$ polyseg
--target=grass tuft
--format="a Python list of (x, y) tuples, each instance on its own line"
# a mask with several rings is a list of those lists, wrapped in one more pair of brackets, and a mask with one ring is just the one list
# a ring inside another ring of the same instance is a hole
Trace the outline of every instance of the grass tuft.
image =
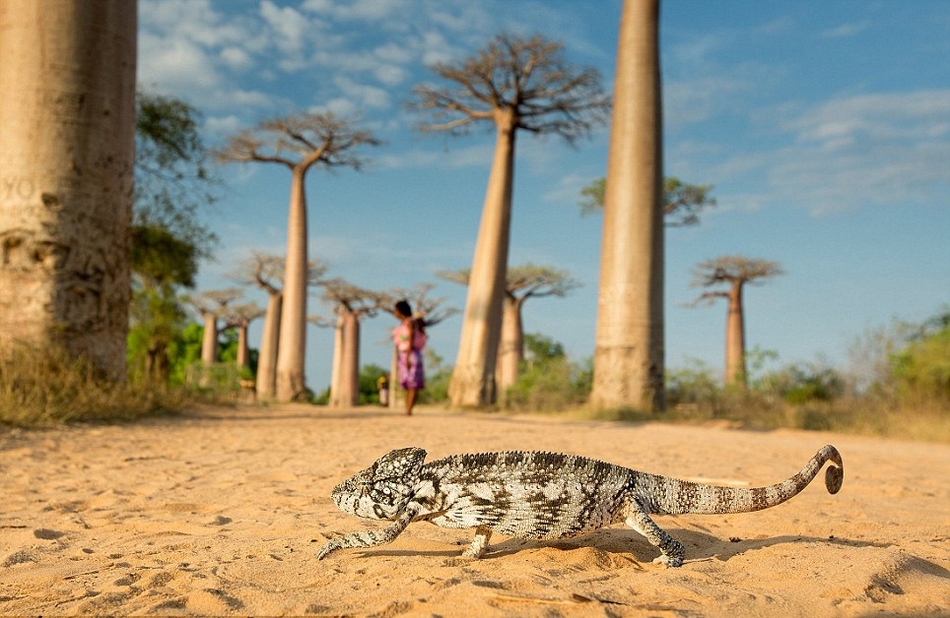
[(102, 379), (89, 362), (79, 359), (71, 358), (62, 353), (32, 350), (24, 346), (15, 348), (0, 360), (0, 423), (20, 427), (46, 427), (68, 422), (87, 421), (127, 421), (144, 417), (179, 412), (194, 399), (186, 390), (148, 382), (118, 383)]

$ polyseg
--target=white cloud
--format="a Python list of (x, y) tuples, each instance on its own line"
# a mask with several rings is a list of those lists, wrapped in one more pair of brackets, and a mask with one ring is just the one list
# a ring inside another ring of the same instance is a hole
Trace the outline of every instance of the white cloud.
[(196, 88), (205, 90), (222, 82), (213, 62), (202, 47), (184, 38), (167, 39), (144, 33), (139, 38), (139, 81), (147, 85), (155, 84), (162, 90), (186, 91)]
[(234, 70), (243, 71), (251, 68), (254, 64), (254, 62), (249, 54), (245, 50), (235, 46), (223, 48), (219, 54), (219, 56), (226, 66)]
[(789, 128), (798, 132), (799, 140), (825, 143), (847, 137), (852, 144), (863, 138), (873, 140), (917, 140), (938, 139), (947, 135), (948, 118), (950, 118), (950, 90), (930, 90), (899, 93), (880, 93), (837, 98), (806, 112), (789, 123)]
[(279, 7), (269, 0), (262, 0), (260, 7), (261, 16), (274, 32), (274, 43), (277, 48), (287, 53), (296, 53), (302, 51), (309, 21), (299, 12), (291, 7)]
[(449, 148), (441, 150), (424, 150), (416, 149), (395, 154), (384, 155), (376, 160), (379, 167), (395, 169), (404, 168), (432, 168), (447, 167), (452, 168), (475, 167), (487, 168), (491, 163), (495, 144), (489, 143), (457, 148)]
[(331, 0), (307, 0), (301, 5), (302, 9), (344, 21), (355, 20), (378, 21), (390, 17), (406, 13), (410, 8), (407, 0), (352, 0), (342, 3)]
[(855, 22), (845, 23), (833, 28), (827, 29), (820, 34), (824, 38), (844, 38), (853, 36), (862, 32), (868, 28), (870, 24), (866, 21), (861, 22)]
[(743, 153), (724, 161), (716, 167), (719, 177), (762, 174), (775, 200), (798, 203), (817, 215), (853, 210), (867, 204), (898, 205), (931, 201), (950, 189), (950, 125), (950, 89), (896, 93), (879, 93), (836, 98), (790, 117), (779, 126), (792, 139), (789, 144), (773, 151)]
[(226, 116), (218, 116), (208, 117), (205, 121), (204, 125), (206, 130), (213, 135), (220, 136), (224, 136), (235, 132), (242, 128), (242, 122), (236, 115), (228, 115)]
[(377, 109), (382, 109), (390, 107), (390, 96), (387, 91), (377, 87), (359, 83), (352, 79), (341, 75), (335, 78), (334, 82), (341, 92), (349, 98), (355, 101), (357, 106), (361, 107)]

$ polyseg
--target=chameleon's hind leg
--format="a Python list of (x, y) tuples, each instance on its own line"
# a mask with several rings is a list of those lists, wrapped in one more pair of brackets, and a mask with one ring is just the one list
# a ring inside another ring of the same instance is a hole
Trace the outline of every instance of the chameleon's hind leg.
[(489, 540), (493, 531), (486, 526), (478, 526), (475, 532), (475, 536), (470, 546), (463, 552), (462, 556), (471, 558), (478, 559), (482, 556), (487, 548)]
[(661, 553), (653, 562), (663, 564), (672, 567), (678, 567), (682, 565), (685, 555), (685, 549), (683, 545), (663, 530), (650, 518), (645, 509), (636, 503), (631, 503), (627, 508), (625, 523), (643, 536), (652, 544), (660, 549)]

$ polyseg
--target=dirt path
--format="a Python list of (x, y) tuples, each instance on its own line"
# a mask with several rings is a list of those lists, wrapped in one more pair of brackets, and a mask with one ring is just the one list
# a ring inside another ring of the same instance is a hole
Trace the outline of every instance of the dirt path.
[[(544, 418), (457, 414), (424, 410), (411, 419), (372, 408), (332, 412), (308, 406), (216, 411), (122, 426), (87, 426), (32, 432), (0, 430), (0, 614), (309, 614), (403, 616), (780, 616), (950, 615), (950, 447), (806, 432), (749, 432), (710, 427), (600, 423)], [(819, 480), (786, 505), (748, 515), (657, 517), (658, 524), (687, 545), (687, 563), (673, 570), (650, 563), (658, 552), (631, 530), (618, 526), (568, 541), (545, 544), (498, 537), (482, 561), (461, 561), (458, 556), (472, 534), (415, 523), (392, 545), (337, 553), (321, 562), (314, 556), (325, 535), (374, 526), (339, 512), (328, 498), (330, 487), (393, 448), (412, 445), (427, 448), (431, 459), (458, 452), (511, 449), (552, 450), (588, 455), (643, 470), (711, 482), (765, 484), (791, 476), (824, 443), (834, 443), (843, 454), (846, 471), (843, 492), (831, 497)]]

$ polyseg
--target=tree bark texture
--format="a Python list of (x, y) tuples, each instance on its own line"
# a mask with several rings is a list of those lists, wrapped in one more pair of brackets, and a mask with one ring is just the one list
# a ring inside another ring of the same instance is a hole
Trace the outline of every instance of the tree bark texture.
[(343, 312), (341, 316), (341, 335), (338, 340), (341, 345), (339, 353), (339, 370), (336, 381), (331, 387), (330, 406), (336, 408), (354, 407), (359, 404), (359, 358), (360, 326), (358, 316), (351, 312)]
[(596, 409), (629, 408), (655, 410), (664, 408), (664, 371), (663, 270), (664, 260), (662, 130), (658, 36), (659, 0), (625, 0), (621, 17), (606, 186), (593, 385), (591, 403)]
[(343, 335), (345, 324), (342, 314), (338, 314), (334, 330), (334, 339), (329, 390), (329, 402), (332, 402), (340, 388), (340, 377), (342, 374), (342, 356), (344, 344), (344, 335)]
[(496, 398), (495, 369), (500, 333), (509, 243), (515, 143), (515, 127), (514, 118), (497, 118), (497, 140), (471, 269), (458, 354), (449, 385), (449, 395), (452, 406), (477, 407), (494, 404)]
[(236, 358), (236, 364), (240, 370), (249, 367), (249, 354), (248, 335), (249, 323), (243, 323), (237, 327), (238, 333), (238, 346)]
[(207, 313), (203, 314), (204, 326), (201, 353), (201, 360), (204, 365), (211, 365), (217, 361), (218, 341), (217, 316), (211, 313)]
[(282, 299), (282, 292), (268, 292), (268, 302), (265, 314), (258, 360), (258, 369), (256, 377), (256, 389), (258, 398), (264, 400), (273, 399), (276, 393), (276, 369)]
[(286, 402), (301, 398), (306, 390), (304, 371), (305, 367), (308, 261), (307, 210), (304, 183), (306, 168), (299, 166), (293, 168), (288, 222), (287, 251), (284, 278), (283, 301), (277, 356), (276, 396), (279, 401)]
[(502, 395), (518, 381), (521, 362), (524, 360), (524, 341), (521, 311), (525, 297), (517, 298), (506, 294), (504, 302), (501, 336), (498, 357), (496, 376), (499, 391)]
[(56, 349), (73, 357), (87, 358), (102, 375), (115, 379), (124, 378), (130, 292), (129, 232), (133, 187), (137, 14), (136, 0), (4, 0), (0, 5), (0, 168), (0, 350), (9, 350), (17, 340), (37, 349)]
[(726, 330), (725, 370), (725, 384), (734, 386), (745, 387), (746, 381), (745, 337), (743, 307), (743, 285), (740, 280), (733, 283), (728, 296), (728, 308)]

